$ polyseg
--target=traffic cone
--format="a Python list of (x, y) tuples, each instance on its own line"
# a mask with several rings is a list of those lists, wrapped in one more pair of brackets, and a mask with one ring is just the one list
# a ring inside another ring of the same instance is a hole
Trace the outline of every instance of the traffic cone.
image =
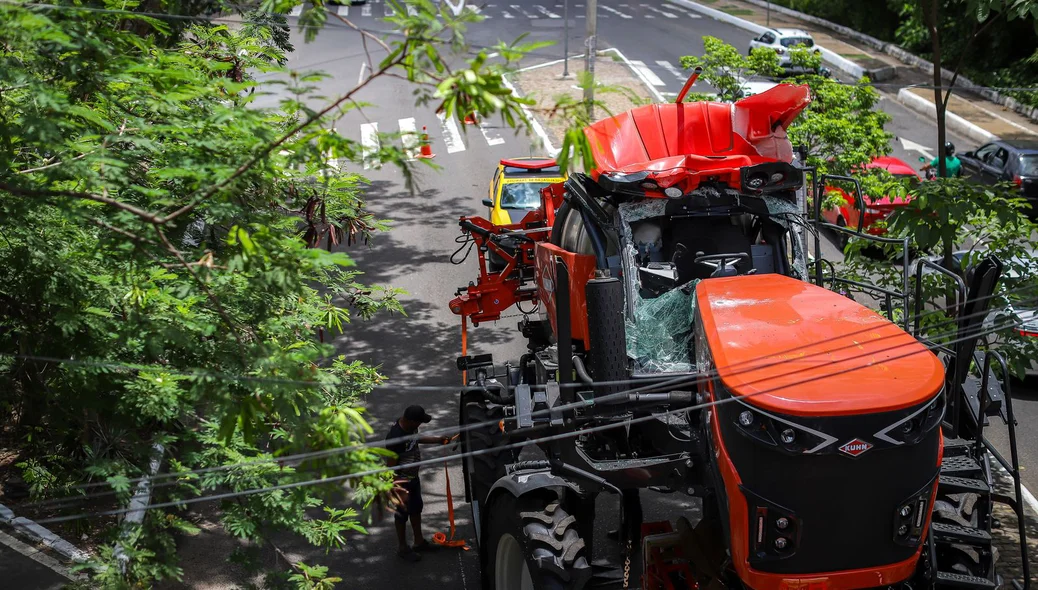
[(475, 113), (471, 113), (466, 116), (464, 120), (464, 124), (476, 125), (479, 123), (476, 119)]
[(431, 148), (431, 143), (428, 135), (426, 126), (423, 126), (420, 141), (421, 145), (420, 149), (420, 153), (416, 158), (430, 159), (434, 157)]

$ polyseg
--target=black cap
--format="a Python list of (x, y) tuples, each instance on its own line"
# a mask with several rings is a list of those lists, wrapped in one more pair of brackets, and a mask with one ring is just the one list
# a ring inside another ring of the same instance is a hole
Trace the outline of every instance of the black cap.
[(424, 408), (418, 405), (411, 405), (404, 412), (403, 417), (414, 422), (427, 423), (431, 421), (432, 417), (425, 412)]

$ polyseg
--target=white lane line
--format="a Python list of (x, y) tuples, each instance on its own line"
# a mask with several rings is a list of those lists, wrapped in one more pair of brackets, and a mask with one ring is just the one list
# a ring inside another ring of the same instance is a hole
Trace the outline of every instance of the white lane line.
[(506, 10), (504, 10), (502, 11), (504, 19), (510, 19), (514, 18), (514, 16)]
[(641, 4), (642, 7), (657, 13), (667, 18), (673, 19), (678, 18), (677, 15), (661, 10), (648, 4)]
[(291, 16), (296, 17), (300, 16), (303, 10), (303, 9), (302, 5), (300, 5), (292, 8), (289, 14)]
[(608, 6), (604, 5), (600, 5), (601, 9), (608, 11), (617, 15), (624, 19), (632, 19), (633, 17), (627, 14)]
[(401, 136), (401, 140), (408, 160), (414, 160), (415, 149), (418, 145), (418, 138), (415, 119), (413, 118), (398, 119), (398, 125)]
[(484, 120), (480, 117), (479, 122), (479, 128), (486, 141), (489, 146), (494, 146), (504, 144), (505, 140), (500, 133), (500, 129), (488, 126)]
[(384, 8), (383, 12), (385, 17), (390, 17), (394, 15), (395, 13), (393, 7), (388, 4), (384, 4)]
[(635, 69), (641, 74), (644, 79), (654, 86), (666, 86), (666, 83), (655, 74), (644, 62), (637, 60), (630, 60), (630, 62)]
[(681, 71), (676, 67), (668, 61), (663, 60), (659, 60), (655, 63), (664, 69), (677, 78), (681, 80), (686, 80), (687, 76)]
[(542, 5), (535, 5), (535, 8), (540, 12), (546, 16), (551, 19), (556, 19), (561, 18), (560, 15), (550, 11)]
[(466, 149), (456, 122), (453, 118), (448, 118), (442, 113), (437, 113), (443, 133), (443, 138), (449, 154), (465, 150)]
[(411, 5), (407, 5), (407, 12), (409, 16), (416, 16), (417, 14), (417, 8)]
[(481, 8), (477, 6), (467, 5), (465, 8), (470, 11), (477, 15), (481, 16), (485, 19), (489, 19), (493, 18), (491, 15), (483, 13)]
[(344, 17), (348, 16), (349, 12), (349, 5), (340, 5), (337, 9), (337, 14)]
[(695, 19), (702, 18), (702, 15), (692, 12), (682, 7), (672, 4), (668, 6), (668, 10), (676, 10), (681, 12), (685, 14), (689, 17)]
[(533, 19), (539, 18), (535, 15), (525, 11), (518, 5), (510, 5), (511, 8), (518, 13), (523, 14), (526, 18)]
[(361, 7), (361, 16), (366, 17), (371, 17), (372, 15), (372, 11), (371, 6), (370, 4), (366, 4)]
[(363, 168), (368, 169), (379, 166), (378, 162), (372, 157), (376, 154), (380, 147), (377, 123), (366, 123), (361, 125), (361, 140), (362, 148)]

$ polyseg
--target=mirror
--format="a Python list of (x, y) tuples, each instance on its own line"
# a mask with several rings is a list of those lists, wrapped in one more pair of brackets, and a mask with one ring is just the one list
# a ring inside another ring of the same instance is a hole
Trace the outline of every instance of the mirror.
[(965, 157), (972, 158), (974, 157), (974, 152), (972, 151), (968, 151), (961, 154), (961, 155)]
[(483, 199), (482, 202), (483, 205), (489, 207), (489, 208), (493, 208), (493, 203), (491, 199)]

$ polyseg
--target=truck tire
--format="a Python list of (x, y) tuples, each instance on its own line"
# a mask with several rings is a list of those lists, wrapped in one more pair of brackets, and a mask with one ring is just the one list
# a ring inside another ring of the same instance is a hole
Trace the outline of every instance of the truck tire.
[[(505, 475), (506, 466), (514, 462), (517, 454), (514, 450), (504, 449), (493, 450), (507, 445), (504, 434), (499, 426), (504, 417), (504, 406), (478, 401), (471, 401), (465, 404), (463, 412), (463, 426), (478, 424), (482, 426), (463, 431), (464, 451), (466, 455), (468, 479), (467, 483), (471, 500), (483, 504), (486, 500), (491, 488), (497, 480)], [(467, 455), (474, 452), (479, 454)]]
[(485, 587), (494, 590), (580, 590), (587, 584), (592, 574), (589, 553), (579, 532), (577, 520), (563, 507), (559, 494), (548, 488), (516, 498), (509, 493), (497, 495), (487, 511), (487, 536), (481, 554), (485, 576)]

